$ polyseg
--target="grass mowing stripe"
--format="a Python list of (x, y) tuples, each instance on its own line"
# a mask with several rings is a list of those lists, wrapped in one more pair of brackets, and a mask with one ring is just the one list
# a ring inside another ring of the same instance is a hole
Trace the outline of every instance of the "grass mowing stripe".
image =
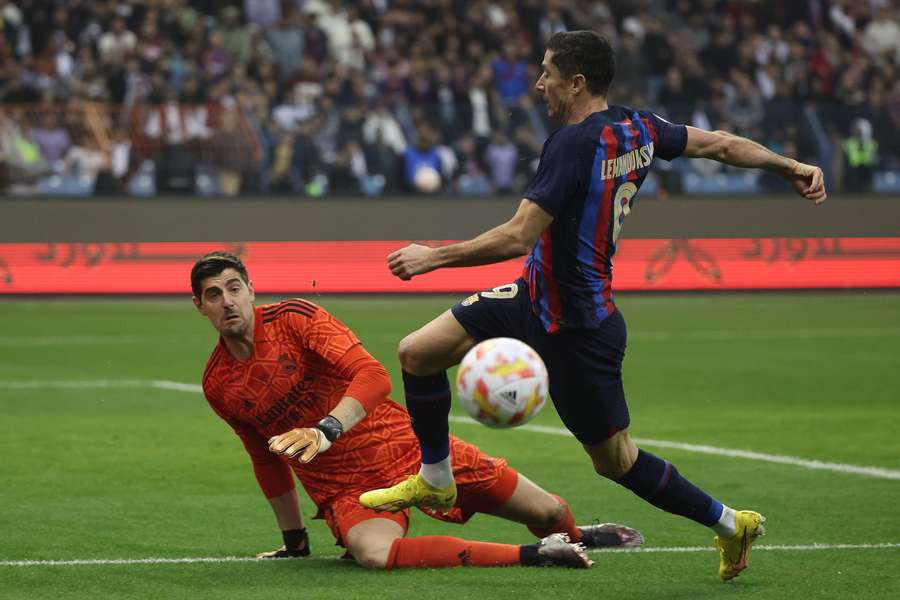
[[(267, 563), (270, 559), (258, 559), (254, 557), (242, 557), (229, 556), (223, 557), (148, 558), (134, 559), (85, 559), (63, 560), (18, 560), (0, 561), (0, 567), (66, 566), (138, 565), (143, 564), (177, 564), (250, 562)], [(816, 544), (803, 545), (755, 545), (754, 550), (780, 551), (862, 550), (900, 549), (900, 543), (854, 544)], [(687, 547), (655, 547), (615, 549), (617, 548), (589, 549), (588, 553), (628, 553), (639, 554), (713, 552), (717, 551), (715, 547), (701, 546), (691, 546)], [(280, 560), (302, 560), (308, 562), (319, 560), (339, 560), (338, 556), (333, 557), (299, 558), (277, 559)]]
[[(850, 474), (889, 480), (900, 480), (900, 470), (829, 462), (743, 450), (662, 440), (635, 438), (635, 442), (639, 445), (679, 450), (696, 453), (738, 458), (794, 466), (814, 470), (822, 470), (845, 474)], [(0, 381), (0, 389), (18, 389), (69, 388), (74, 389), (128, 387), (144, 387), (194, 393), (202, 393), (201, 385), (163, 380), (61, 380), (59, 381)], [(526, 431), (563, 436), (571, 436), (570, 432), (563, 428), (533, 425), (525, 425), (515, 428), (520, 431)], [(470, 418), (451, 416), (449, 421), (464, 424), (479, 424)]]
[(629, 335), (629, 339), (643, 341), (693, 340), (700, 341), (764, 340), (775, 339), (834, 339), (857, 338), (879, 338), (900, 336), (900, 328), (856, 328), (852, 329), (830, 328), (820, 328), (818, 329), (740, 330), (657, 331), (639, 331)]
[(98, 345), (165, 343), (182, 343), (188, 341), (202, 341), (211, 339), (211, 336), (201, 335), (174, 335), (164, 334), (162, 335), (83, 335), (61, 336), (0, 336), (0, 346), (46, 346), (75, 345), (79, 346)]
[[(734, 329), (685, 331), (640, 331), (629, 334), (629, 338), (635, 341), (658, 341), (681, 340), (704, 341), (758, 340), (779, 339), (830, 339), (900, 337), (900, 328), (856, 328), (852, 329), (832, 328), (815, 329), (741, 330)], [(76, 335), (0, 336), (0, 346), (45, 346), (76, 345), (80, 346), (101, 345), (160, 343), (181, 343), (187, 341), (209, 341), (212, 336), (196, 334), (187, 335), (153, 334), (126, 335)]]
[[(638, 445), (681, 450), (696, 453), (739, 458), (795, 466), (815, 470), (825, 470), (839, 473), (859, 475), (876, 478), (894, 480), (900, 480), (900, 470), (887, 469), (879, 467), (861, 466), (812, 460), (783, 455), (779, 455), (711, 446), (642, 438), (633, 438)], [(533, 425), (523, 425), (515, 429), (526, 431), (530, 431), (552, 435), (571, 436), (570, 432), (563, 428)], [(459, 423), (480, 425), (471, 418), (450, 416), (450, 421)]]

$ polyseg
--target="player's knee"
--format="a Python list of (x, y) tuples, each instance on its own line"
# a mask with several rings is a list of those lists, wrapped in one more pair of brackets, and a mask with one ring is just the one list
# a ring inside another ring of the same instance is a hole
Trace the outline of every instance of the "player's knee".
[(386, 568), (390, 547), (380, 544), (362, 543), (354, 545), (349, 549), (355, 560), (361, 567), (372, 570), (382, 569)]
[(556, 525), (563, 519), (565, 512), (563, 505), (553, 497), (550, 501), (543, 503), (538, 507), (536, 507), (534, 515), (535, 522), (529, 525), (540, 528), (550, 528)]
[(612, 480), (616, 480), (624, 476), (631, 468), (634, 462), (629, 453), (620, 452), (598, 457), (592, 457), (593, 465), (595, 472), (604, 477)]
[(398, 347), (398, 356), (401, 367), (405, 372), (414, 375), (427, 375), (427, 364), (426, 359), (417, 342), (415, 334), (411, 334), (402, 339)]
[(585, 448), (591, 458), (595, 472), (606, 478), (617, 480), (629, 472), (637, 458), (638, 450), (626, 429), (618, 432), (603, 443)]

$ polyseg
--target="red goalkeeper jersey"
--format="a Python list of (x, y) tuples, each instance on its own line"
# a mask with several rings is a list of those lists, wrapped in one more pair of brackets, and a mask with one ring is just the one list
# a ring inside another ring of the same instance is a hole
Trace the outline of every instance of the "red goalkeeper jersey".
[[(390, 381), (387, 372), (365, 349), (351, 330), (321, 307), (300, 298), (255, 308), (253, 355), (245, 362), (235, 359), (220, 339), (207, 364), (203, 377), (204, 393), (213, 410), (235, 430), (251, 457), (257, 479), (267, 497), (279, 496), (293, 488), (292, 469), (314, 502), (320, 507), (336, 496), (352, 490), (362, 491), (390, 483), (416, 468), (420, 459), (417, 441), (404, 409), (389, 399)], [(360, 400), (368, 415), (309, 464), (304, 465), (269, 452), (267, 439), (295, 428), (312, 427), (332, 410), (345, 394)]]

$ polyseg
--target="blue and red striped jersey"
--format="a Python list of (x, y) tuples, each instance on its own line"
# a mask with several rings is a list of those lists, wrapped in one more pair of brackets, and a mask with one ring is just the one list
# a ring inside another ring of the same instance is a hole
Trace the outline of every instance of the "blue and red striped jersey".
[(672, 124), (651, 112), (612, 105), (607, 110), (592, 114), (580, 123), (561, 127), (548, 138), (544, 145), (537, 171), (523, 194), (553, 216), (554, 220), (538, 240), (525, 262), (523, 276), (528, 283), (533, 307), (547, 331), (551, 333), (563, 328), (595, 328), (615, 310), (612, 294), (612, 260), (622, 223), (631, 210), (635, 195), (643, 182), (655, 157), (670, 161), (683, 153), (687, 140), (686, 126)]

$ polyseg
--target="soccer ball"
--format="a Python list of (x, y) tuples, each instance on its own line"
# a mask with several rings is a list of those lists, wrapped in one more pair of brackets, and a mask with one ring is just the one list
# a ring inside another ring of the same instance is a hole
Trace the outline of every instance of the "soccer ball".
[(456, 381), (458, 396), (465, 410), (477, 421), (494, 428), (508, 428), (526, 423), (539, 413), (545, 404), (548, 394), (548, 377), (545, 365), (536, 352), (526, 344), (513, 338), (494, 338), (483, 341), (470, 349), (463, 359), (458, 370)]

